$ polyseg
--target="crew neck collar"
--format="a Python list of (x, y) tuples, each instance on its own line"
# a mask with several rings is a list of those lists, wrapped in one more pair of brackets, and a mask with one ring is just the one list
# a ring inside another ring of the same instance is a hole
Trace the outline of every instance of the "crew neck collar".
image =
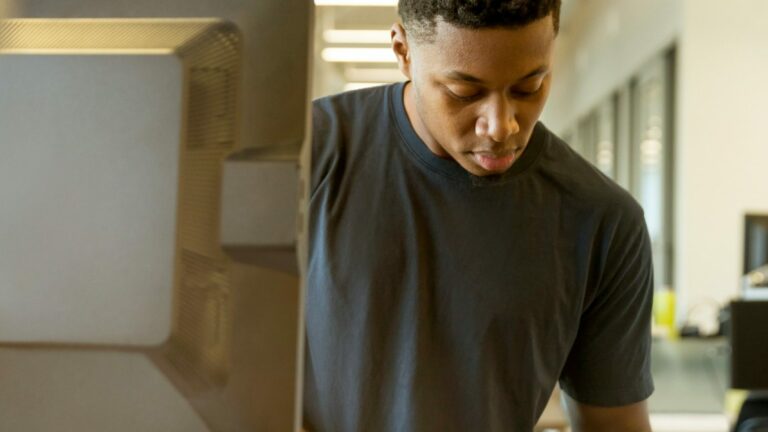
[(544, 127), (541, 123), (537, 122), (528, 144), (522, 155), (508, 170), (501, 174), (486, 176), (475, 176), (467, 171), (453, 159), (447, 159), (439, 157), (433, 153), (415, 131), (405, 109), (404, 96), (407, 81), (398, 83), (390, 87), (390, 95), (389, 99), (390, 111), (406, 147), (416, 158), (420, 163), (444, 176), (463, 182), (468, 182), (473, 186), (491, 186), (509, 182), (525, 171), (536, 161), (544, 146), (547, 135)]

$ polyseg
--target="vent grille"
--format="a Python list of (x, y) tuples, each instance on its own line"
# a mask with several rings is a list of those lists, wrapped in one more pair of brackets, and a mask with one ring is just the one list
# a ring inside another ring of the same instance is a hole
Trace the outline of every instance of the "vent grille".
[(222, 27), (215, 31), (209, 31), (176, 50), (185, 67), (185, 95), (186, 103), (180, 175), (179, 228), (178, 236), (180, 263), (176, 280), (176, 317), (169, 348), (170, 360), (176, 364), (186, 364), (188, 368), (178, 367), (183, 374), (194, 373), (189, 381), (221, 386), (226, 382), (230, 365), (232, 317), (228, 262), (221, 249), (219, 223), (221, 203), (222, 163), (226, 155), (234, 149), (237, 123), (237, 93), (240, 77), (240, 36), (233, 27)]
[(37, 50), (52, 51), (59, 50), (90, 51), (107, 50), (111, 51), (130, 50), (158, 50), (173, 51), (188, 44), (196, 38), (210, 31), (212, 26), (221, 25), (221, 21), (213, 19), (190, 20), (186, 19), (144, 19), (138, 20), (114, 19), (11, 19), (0, 21), (0, 46), (5, 50)]
[(191, 375), (193, 383), (208, 385), (224, 385), (228, 374), (231, 337), (231, 300), (229, 279), (226, 265), (220, 261), (189, 251), (183, 251), (180, 266), (180, 277), (176, 293), (177, 302), (175, 312), (174, 328), (169, 345), (170, 360), (182, 374)]

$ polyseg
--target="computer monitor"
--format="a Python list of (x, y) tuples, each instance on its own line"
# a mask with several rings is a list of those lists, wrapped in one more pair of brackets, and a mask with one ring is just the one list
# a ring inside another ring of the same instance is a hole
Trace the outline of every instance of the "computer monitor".
[[(302, 296), (297, 251), (300, 183), (308, 177), (297, 170), (301, 141), (254, 149), (241, 143), (238, 132), (241, 116), (242, 34), (235, 24), (222, 19), (12, 19), (0, 23), (0, 238), (0, 430), (227, 431), (296, 429), (300, 423)], [(296, 111), (294, 123), (303, 125), (306, 111)]]
[(764, 265), (768, 264), (768, 214), (747, 214), (745, 217), (744, 258), (743, 274), (746, 274)]

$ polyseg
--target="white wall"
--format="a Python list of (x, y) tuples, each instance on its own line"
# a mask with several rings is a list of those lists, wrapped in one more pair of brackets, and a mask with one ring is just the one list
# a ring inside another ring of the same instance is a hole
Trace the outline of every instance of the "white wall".
[(743, 257), (743, 212), (768, 212), (768, 145), (765, 130), (764, 110), (760, 108), (768, 98), (768, 28), (764, 24), (768, 14), (768, 2), (761, 0), (736, 0), (726, 3), (713, 0), (570, 0), (574, 3), (572, 24), (564, 29), (557, 48), (553, 89), (543, 120), (559, 133), (631, 77), (650, 58), (677, 42), (678, 49), (677, 72), (675, 159), (675, 288), (678, 294), (678, 320), (685, 319), (685, 312), (700, 305), (712, 308), (736, 295)]
[(711, 300), (722, 302), (736, 294), (743, 263), (743, 213), (747, 211), (768, 212), (768, 147), (764, 104), (768, 97), (768, 28), (764, 25), (768, 16), (768, 3), (763, 0), (732, 0), (726, 3), (713, 0), (685, 0), (683, 30), (680, 41), (678, 122), (679, 126), (677, 166), (677, 246), (678, 250), (677, 281), (690, 307)]
[(177, 57), (170, 55), (28, 55), (0, 54), (0, 183), (0, 203), (7, 207), (0, 214), (0, 317), (0, 342), (91, 343), (126, 345), (153, 345), (162, 343), (170, 336), (173, 286), (180, 142), (181, 138), (183, 70)]
[[(170, 333), (172, 305), (183, 78), (181, 64), (175, 55), (29, 55), (1, 54), (0, 61), (0, 201), (5, 207), (0, 213), (0, 364), (3, 379), (0, 388), (0, 431), (92, 430), (165, 432), (209, 430), (191, 406), (145, 355), (137, 353), (54, 349), (49, 344), (155, 345), (163, 343)], [(46, 348), (17, 349), (7, 343), (43, 343)]]

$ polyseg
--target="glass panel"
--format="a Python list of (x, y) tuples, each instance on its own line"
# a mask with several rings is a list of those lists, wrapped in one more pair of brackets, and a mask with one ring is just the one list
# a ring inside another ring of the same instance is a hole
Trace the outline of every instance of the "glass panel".
[(631, 86), (628, 82), (618, 90), (614, 98), (616, 111), (616, 126), (615, 167), (615, 174), (614, 178), (618, 184), (630, 191), (631, 157), (630, 144), (632, 140), (631, 125)]
[(631, 161), (632, 177), (631, 190), (644, 209), (653, 249), (655, 272), (655, 284), (657, 289), (671, 285), (670, 247), (671, 237), (668, 223), (671, 219), (671, 208), (669, 196), (671, 192), (671, 176), (667, 175), (670, 140), (668, 132), (671, 109), (668, 105), (669, 80), (667, 73), (667, 60), (663, 57), (650, 64), (638, 75), (633, 88), (633, 137), (631, 153)]
[(616, 155), (616, 122), (615, 99), (611, 97), (601, 104), (597, 109), (595, 113), (595, 130), (596, 134), (595, 141), (595, 165), (605, 174), (609, 177), (615, 179)]
[(593, 111), (578, 123), (577, 132), (577, 143), (574, 147), (584, 158), (594, 164), (595, 160), (596, 147), (595, 144), (595, 126), (596, 116)]

